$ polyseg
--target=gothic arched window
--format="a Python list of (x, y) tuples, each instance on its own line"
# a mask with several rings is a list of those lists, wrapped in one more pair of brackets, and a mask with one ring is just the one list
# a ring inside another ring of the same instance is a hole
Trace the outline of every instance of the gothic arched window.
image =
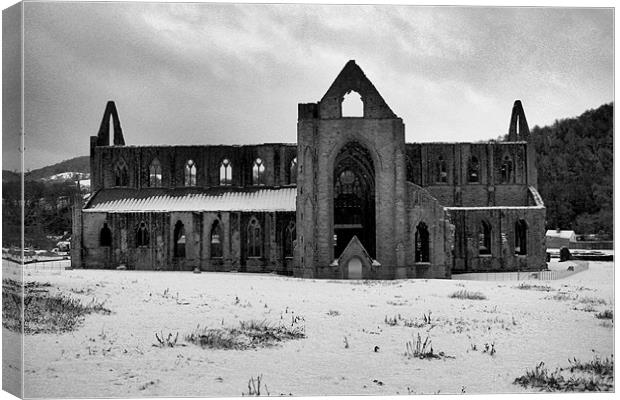
[(501, 174), (501, 183), (511, 183), (512, 181), (512, 174), (513, 164), (511, 159), (509, 156), (505, 156), (502, 162), (500, 170)]
[(485, 221), (481, 221), (479, 226), (478, 233), (478, 250), (480, 255), (487, 254), (491, 254), (491, 226)]
[(191, 159), (186, 162), (184, 172), (184, 182), (185, 186), (196, 186), (196, 166), (193, 160), (192, 161)]
[(210, 240), (211, 258), (219, 258), (223, 257), (222, 244), (222, 231), (218, 220), (215, 220), (212, 226), (210, 236)]
[(265, 184), (264, 180), (264, 176), (265, 168), (263, 161), (261, 158), (257, 158), (254, 162), (252, 169), (252, 181), (254, 185), (263, 185)]
[(101, 247), (110, 247), (112, 244), (112, 234), (110, 229), (107, 224), (108, 223), (104, 223), (100, 233), (99, 243)]
[(297, 157), (295, 157), (291, 162), (289, 172), (289, 184), (296, 184), (297, 182)]
[(140, 247), (144, 247), (149, 245), (149, 233), (146, 227), (146, 226), (145, 222), (141, 222), (136, 232), (136, 246)]
[(231, 185), (232, 183), (232, 165), (229, 160), (225, 158), (225, 159), (222, 160), (220, 167), (220, 185)]
[(128, 167), (125, 160), (121, 159), (116, 163), (115, 168), (115, 186), (129, 186), (129, 180)]
[(363, 100), (361, 96), (358, 92), (351, 90), (343, 96), (341, 107), (341, 117), (364, 117), (364, 105)]
[(149, 169), (149, 187), (161, 187), (162, 179), (162, 169), (159, 161), (156, 157), (151, 163)]
[(247, 227), (247, 245), (248, 257), (258, 257), (262, 256), (262, 242), (261, 227), (259, 222), (254, 216), (250, 221)]
[(429, 262), (429, 234), (427, 226), (424, 222), (420, 222), (416, 228), (415, 237), (415, 262)]
[(185, 257), (186, 238), (184, 230), (184, 225), (181, 221), (177, 221), (175, 225), (174, 234), (174, 244), (173, 242), (174, 250), (174, 257), (183, 258)]
[(442, 156), (439, 156), (437, 163), (437, 175), (436, 182), (442, 183), (446, 183), (447, 181), (447, 169), (446, 162), (443, 158)]
[(519, 255), (523, 255), (527, 254), (527, 223), (522, 219), (518, 219), (515, 224), (515, 254)]
[(474, 156), (472, 156), (469, 161), (468, 170), (468, 182), (472, 183), (476, 183), (480, 181), (479, 172), (480, 167), (478, 159)]
[(284, 257), (294, 257), (294, 245), (296, 238), (296, 234), (295, 223), (292, 219), (288, 224), (284, 232)]

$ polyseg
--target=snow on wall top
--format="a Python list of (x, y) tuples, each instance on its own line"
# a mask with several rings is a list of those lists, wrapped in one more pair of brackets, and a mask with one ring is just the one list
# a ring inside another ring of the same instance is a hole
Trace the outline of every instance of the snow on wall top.
[(105, 189), (97, 193), (91, 201), (85, 207), (84, 212), (146, 212), (203, 211), (285, 211), (296, 212), (296, 187), (291, 187), (274, 189), (270, 188), (250, 188), (220, 189), (180, 188), (176, 189), (146, 188), (140, 190), (123, 188)]
[(547, 230), (546, 233), (545, 237), (556, 237), (564, 239), (569, 239), (574, 238), (575, 234), (576, 233), (572, 230), (559, 230), (561, 231), (553, 230)]

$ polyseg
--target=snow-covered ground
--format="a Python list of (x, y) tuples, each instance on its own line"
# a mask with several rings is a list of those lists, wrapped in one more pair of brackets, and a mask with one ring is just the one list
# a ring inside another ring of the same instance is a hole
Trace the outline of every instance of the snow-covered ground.
[[(531, 284), (551, 286), (552, 292), (516, 289), (518, 282), (498, 282), (443, 280), (352, 281), (308, 280), (271, 275), (231, 273), (212, 273), (69, 270), (58, 273), (32, 272), (25, 281), (49, 282), (63, 292), (87, 301), (95, 297), (113, 311), (112, 315), (88, 314), (82, 327), (70, 333), (29, 335), (25, 337), (25, 397), (239, 396), (247, 390), (248, 380), (261, 374), (270, 394), (317, 395), (357, 394), (390, 395), (416, 393), (501, 393), (526, 391), (511, 382), (543, 360), (548, 368), (568, 366), (567, 359), (591, 360), (596, 354), (604, 358), (613, 354), (613, 327), (582, 308), (590, 306), (598, 312), (613, 308), (613, 262), (591, 262), (588, 270), (557, 281), (526, 281)], [(251, 350), (207, 350), (189, 343), (185, 347), (164, 348), (154, 347), (156, 332), (179, 333), (179, 344), (184, 344), (182, 337), (197, 327), (233, 326), (246, 320), (290, 321), (293, 315), (304, 316), (307, 338), (285, 342), (274, 347)], [(442, 352), (455, 358), (424, 360), (405, 357), (406, 343), (419, 333), (430, 337), (435, 353)], [(420, 328), (386, 325), (386, 316), (420, 321), (431, 312), (431, 324)], [(460, 289), (483, 292), (487, 300), (461, 300), (448, 297)], [(551, 298), (559, 292), (571, 293), (574, 298), (561, 300)], [(494, 343), (495, 355), (482, 352), (484, 345)]]

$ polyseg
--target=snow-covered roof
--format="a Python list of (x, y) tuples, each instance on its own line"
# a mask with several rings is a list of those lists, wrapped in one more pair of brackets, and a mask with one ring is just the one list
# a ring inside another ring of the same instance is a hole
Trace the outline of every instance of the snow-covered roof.
[(295, 212), (296, 208), (296, 187), (291, 187), (281, 188), (177, 188), (172, 189), (158, 188), (131, 189), (127, 188), (114, 188), (101, 190), (89, 201), (84, 210), (86, 212), (156, 212), (189, 211), (287, 211)]
[(546, 237), (555, 237), (565, 239), (570, 239), (575, 236), (575, 232), (572, 230), (559, 230), (561, 231), (555, 230), (547, 230), (546, 233)]

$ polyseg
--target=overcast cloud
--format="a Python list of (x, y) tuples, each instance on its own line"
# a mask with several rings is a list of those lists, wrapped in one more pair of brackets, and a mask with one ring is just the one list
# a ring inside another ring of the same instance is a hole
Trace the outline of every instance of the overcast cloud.
[(550, 124), (557, 118), (571, 117), (613, 100), (613, 10), (607, 9), (512, 8), (478, 8), (363, 6), (100, 3), (25, 3), (25, 91), (26, 169), (31, 169), (89, 153), (89, 136), (96, 135), (107, 99), (115, 99), (127, 144), (236, 144), (296, 141), (297, 103), (319, 101), (348, 59), (355, 59), (392, 109), (405, 122), (407, 142), (448, 141), (474, 141), (493, 138), (506, 133), (513, 100), (522, 99), (530, 126)]

